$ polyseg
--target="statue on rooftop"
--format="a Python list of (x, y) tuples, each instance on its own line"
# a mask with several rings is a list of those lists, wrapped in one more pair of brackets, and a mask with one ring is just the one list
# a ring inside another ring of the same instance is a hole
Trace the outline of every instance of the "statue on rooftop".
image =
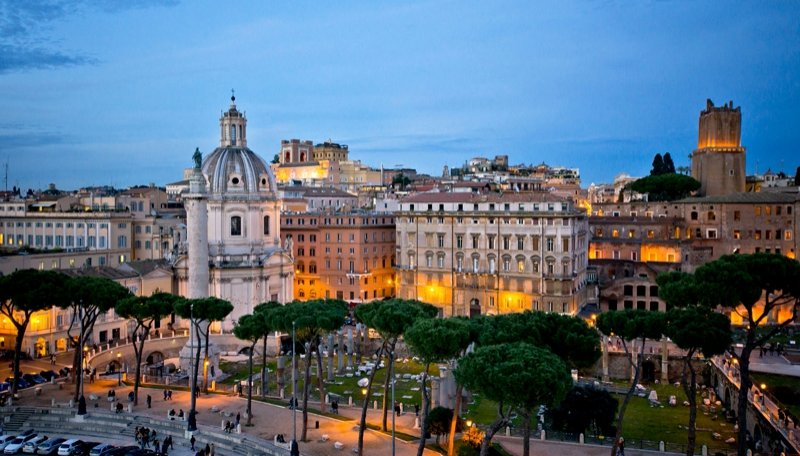
[(197, 147), (192, 157), (195, 164), (195, 168), (200, 168), (202, 163), (202, 154)]

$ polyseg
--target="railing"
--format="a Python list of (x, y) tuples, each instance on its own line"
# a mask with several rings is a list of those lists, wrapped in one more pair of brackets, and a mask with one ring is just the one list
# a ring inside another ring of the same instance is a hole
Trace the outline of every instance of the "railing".
[[(800, 423), (792, 423), (785, 419), (783, 420), (779, 419), (779, 411), (782, 407), (756, 385), (752, 385), (747, 394), (748, 401), (756, 413), (760, 413), (763, 418), (788, 441), (795, 451), (800, 453), (800, 429), (797, 427)], [(712, 361), (717, 368), (721, 372), (727, 377), (728, 381), (735, 385), (737, 389), (741, 389), (741, 376), (738, 365), (728, 356), (723, 357), (716, 357)]]

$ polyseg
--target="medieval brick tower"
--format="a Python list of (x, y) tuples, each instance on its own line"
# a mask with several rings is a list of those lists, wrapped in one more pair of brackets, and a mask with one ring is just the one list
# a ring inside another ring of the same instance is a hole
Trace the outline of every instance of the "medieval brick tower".
[(702, 196), (715, 196), (745, 191), (745, 149), (741, 145), (741, 107), (734, 108), (732, 101), (720, 107), (715, 107), (712, 101), (708, 98), (706, 109), (700, 113), (699, 123), (698, 144), (697, 148), (692, 154), (692, 176), (702, 184), (698, 194)]

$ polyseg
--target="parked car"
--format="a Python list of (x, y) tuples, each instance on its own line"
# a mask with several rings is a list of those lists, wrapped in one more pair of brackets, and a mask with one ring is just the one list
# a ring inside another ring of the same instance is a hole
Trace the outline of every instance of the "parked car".
[(21, 452), (23, 445), (28, 441), (35, 439), (37, 436), (37, 434), (30, 434), (26, 436), (19, 436), (6, 445), (4, 449), (4, 454), (9, 455), (18, 454), (16, 453)]
[(67, 376), (70, 372), (71, 371), (69, 367), (64, 367), (60, 369), (58, 371), (61, 377), (63, 377)]
[(27, 441), (22, 447), (22, 453), (31, 454), (35, 454), (37, 447), (42, 443), (48, 440), (48, 437), (43, 435), (39, 435), (32, 439)]
[(57, 373), (51, 370), (44, 370), (40, 372), (40, 375), (47, 381), (51, 381), (52, 377), (53, 378), (59, 377)]
[(81, 444), (84, 443), (78, 439), (69, 439), (64, 442), (59, 446), (58, 451), (58, 456), (71, 456), (72, 452)]
[(126, 446), (124, 447), (116, 448), (108, 453), (104, 454), (104, 456), (124, 456), (130, 451), (139, 449), (139, 447), (133, 446)]
[(37, 384), (42, 384), (47, 382), (48, 380), (39, 374), (34, 374), (36, 373), (32, 374), (31, 373), (33, 381)]
[(7, 382), (4, 382), (0, 383), (0, 392), (6, 391), (10, 390), (11, 384), (12, 383), (5, 381)]
[[(26, 381), (23, 379), (25, 378), (21, 378), (17, 380), (17, 388), (20, 389), (24, 389), (29, 387), (31, 385)], [(5, 381), (11, 385), (13, 381), (13, 377), (7, 377)]]
[(100, 442), (84, 442), (80, 445), (73, 451), (72, 456), (89, 456), (92, 449), (100, 445)]
[(67, 439), (61, 438), (52, 438), (40, 444), (37, 448), (36, 454), (43, 455), (53, 455), (57, 453), (59, 446)]
[(18, 436), (15, 435), (3, 435), (5, 436), (0, 436), (0, 450), (4, 450), (5, 446), (12, 441)]
[(96, 446), (89, 451), (89, 456), (105, 456), (116, 448), (114, 445), (108, 444), (101, 444)]

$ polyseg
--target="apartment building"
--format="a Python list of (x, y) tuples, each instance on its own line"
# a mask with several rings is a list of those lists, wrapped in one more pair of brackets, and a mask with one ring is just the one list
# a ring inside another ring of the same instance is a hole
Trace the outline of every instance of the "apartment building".
[(342, 213), (306, 213), (284, 212), (281, 217), (281, 238), (285, 245), (289, 239), (295, 264), (294, 299), (303, 300), (321, 298), (343, 299), (352, 303), (361, 303), (395, 296), (395, 280), (393, 267), (395, 263), (395, 219), (391, 214), (355, 211)]
[(587, 216), (583, 210), (575, 207), (571, 199), (561, 198), (549, 193), (443, 192), (429, 192), (412, 195), (400, 201), (400, 210), (396, 213), (397, 245), (398, 296), (407, 299), (417, 299), (436, 305), (443, 316), (493, 314), (536, 310), (576, 315), (584, 305), (587, 295), (587, 251), (589, 238)]

